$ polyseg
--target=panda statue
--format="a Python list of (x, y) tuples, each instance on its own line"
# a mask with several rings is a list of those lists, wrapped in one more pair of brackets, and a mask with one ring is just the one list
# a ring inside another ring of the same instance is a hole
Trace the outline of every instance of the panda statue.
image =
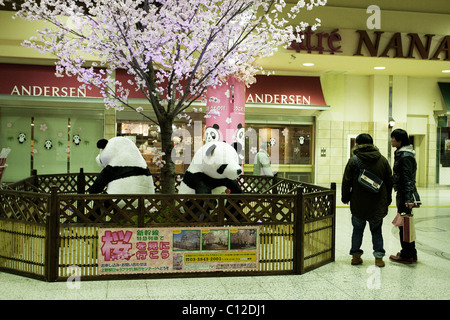
[[(191, 163), (185, 173), (178, 190), (178, 194), (219, 194), (223, 193), (228, 189), (231, 194), (239, 194), (243, 191), (236, 180), (242, 172), (237, 151), (239, 144), (234, 144), (235, 147), (222, 141), (213, 141), (202, 146), (195, 154)], [(200, 220), (205, 219), (202, 213)], [(240, 214), (238, 219), (241, 219)]]
[(238, 155), (236, 150), (233, 146), (221, 141), (213, 141), (202, 146), (195, 154), (191, 163), (185, 173), (183, 179), (180, 184), (178, 194), (218, 194), (222, 193), (228, 188), (233, 193), (243, 193), (236, 180), (242, 172), (242, 168), (239, 164)]
[(92, 194), (101, 193), (106, 189), (106, 193), (111, 194), (155, 194), (153, 178), (143, 157), (134, 142), (125, 137), (115, 137), (108, 140), (102, 139), (97, 142), (97, 146), (100, 150), (99, 154), (96, 158), (97, 163), (102, 169), (93, 184), (87, 191)]

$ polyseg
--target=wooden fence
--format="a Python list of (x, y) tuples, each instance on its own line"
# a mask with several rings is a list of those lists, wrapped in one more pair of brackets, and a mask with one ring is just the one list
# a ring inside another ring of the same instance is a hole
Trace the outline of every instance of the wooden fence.
[[(63, 281), (73, 274), (75, 265), (82, 279), (145, 278), (159, 277), (300, 274), (335, 260), (335, 215), (336, 201), (335, 185), (326, 188), (275, 177), (241, 175), (239, 181), (244, 193), (239, 195), (171, 195), (159, 194), (159, 178), (154, 176), (156, 195), (91, 195), (84, 192), (95, 181), (96, 174), (86, 174), (81, 170), (79, 174), (35, 175), (3, 188), (0, 193), (0, 270), (48, 281)], [(98, 246), (99, 228), (123, 228), (194, 227), (259, 226), (259, 271), (227, 271), (122, 275), (102, 275), (98, 273)]]

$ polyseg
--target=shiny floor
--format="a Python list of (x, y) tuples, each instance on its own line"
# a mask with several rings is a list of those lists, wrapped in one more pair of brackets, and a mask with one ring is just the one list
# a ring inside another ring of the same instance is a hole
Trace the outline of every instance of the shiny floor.
[(395, 208), (391, 206), (383, 225), (384, 246), (387, 254), (384, 260), (387, 265), (383, 268), (375, 267), (372, 253), (370, 231), (366, 228), (363, 244), (363, 265), (351, 266), (349, 251), (352, 228), (350, 218), (350, 210), (340, 202), (339, 185), (338, 192), (336, 240), (336, 261), (302, 275), (245, 277), (167, 279), (107, 281), (81, 281), (78, 288), (73, 282), (48, 283), (6, 273), (0, 272), (0, 299), (16, 300), (55, 299), (61, 300), (76, 299), (103, 300), (111, 299), (132, 300), (224, 300), (356, 300), (383, 300), (387, 299), (404, 300), (450, 300), (450, 187), (442, 187), (419, 189), (424, 205), (415, 211), (418, 255), (418, 262), (410, 265), (405, 265), (392, 262), (388, 258), (390, 254), (396, 254), (400, 248), (398, 237), (391, 224), (396, 212)]

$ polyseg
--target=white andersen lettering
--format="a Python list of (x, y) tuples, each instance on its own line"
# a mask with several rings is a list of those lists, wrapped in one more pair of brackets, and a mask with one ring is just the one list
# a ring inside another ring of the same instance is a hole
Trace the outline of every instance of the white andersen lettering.
[(15, 85), (12, 90), (10, 95), (33, 96), (68, 97), (86, 97), (86, 88), (68, 87), (61, 87), (39, 86), (21, 86)]
[(272, 94), (250, 94), (247, 98), (247, 103), (261, 103), (286, 104), (307, 105), (311, 105), (311, 96), (295, 95)]

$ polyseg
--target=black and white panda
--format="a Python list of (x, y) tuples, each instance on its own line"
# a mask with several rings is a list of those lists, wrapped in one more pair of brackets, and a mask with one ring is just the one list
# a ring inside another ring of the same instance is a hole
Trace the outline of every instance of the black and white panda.
[(232, 193), (243, 193), (236, 180), (242, 172), (242, 168), (239, 164), (239, 158), (236, 149), (231, 145), (221, 141), (213, 141), (202, 146), (195, 154), (191, 163), (185, 173), (183, 179), (180, 184), (178, 194), (222, 194), (227, 188)]
[[(242, 189), (236, 180), (242, 172), (242, 168), (239, 164), (239, 157), (236, 149), (241, 145), (235, 143), (234, 146), (221, 141), (213, 141), (202, 146), (195, 154), (191, 163), (186, 171), (182, 181), (181, 181), (178, 192), (180, 194), (220, 194), (224, 193), (228, 190), (230, 194), (242, 194)], [(226, 203), (226, 212), (230, 212), (235, 218), (231, 217), (226, 214), (225, 218), (231, 220), (241, 220), (244, 218), (238, 213), (236, 213), (236, 208), (232, 206), (228, 207)], [(199, 216), (200, 221), (204, 220), (204, 215), (202, 212)], [(205, 214), (209, 211), (206, 207), (204, 209)], [(185, 205), (191, 205), (188, 200)], [(184, 213), (184, 209), (179, 210)], [(240, 201), (236, 202), (239, 206)], [(193, 209), (194, 213), (197, 210)]]
[(134, 142), (125, 137), (115, 137), (108, 140), (102, 139), (97, 142), (97, 146), (100, 150), (99, 154), (96, 158), (98, 165), (103, 169), (97, 177), (93, 184), (87, 191), (92, 194), (101, 193), (106, 189), (106, 193), (111, 194), (155, 194), (153, 178), (143, 157)]
[(215, 141), (222, 141), (221, 134), (219, 128), (220, 128), (218, 124), (214, 124), (214, 125), (205, 129), (205, 139), (206, 143), (212, 142)]

